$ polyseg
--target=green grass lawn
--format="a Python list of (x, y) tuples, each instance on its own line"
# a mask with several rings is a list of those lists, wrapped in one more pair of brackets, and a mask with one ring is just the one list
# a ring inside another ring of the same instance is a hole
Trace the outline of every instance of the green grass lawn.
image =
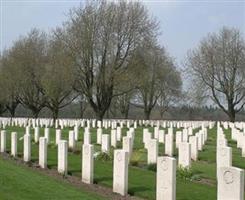
[[(216, 127), (208, 131), (208, 140), (202, 152), (199, 152), (199, 160), (195, 162), (192, 162), (192, 171), (191, 180), (186, 180), (177, 175), (176, 198), (178, 200), (207, 200), (205, 199), (213, 200), (217, 199), (216, 192), (216, 147)], [(147, 168), (147, 151), (143, 148), (142, 137), (143, 128), (139, 127), (136, 130), (134, 145), (134, 150), (129, 168), (129, 193), (136, 196), (142, 197), (146, 199), (155, 199), (156, 177), (156, 173)], [(109, 187), (112, 187), (113, 175), (113, 171), (112, 161), (101, 161), (95, 160), (95, 165), (94, 173), (95, 183)], [(80, 128), (79, 141), (77, 144), (75, 152), (69, 152), (68, 157), (68, 174), (81, 177), (81, 155), (80, 151), (83, 139), (82, 136), (83, 130)], [(50, 138), (52, 142), (49, 146), (48, 153), (48, 168), (57, 168), (57, 148), (54, 144), (55, 138), (55, 129), (50, 129)], [(226, 132), (229, 145), (233, 147), (233, 165), (238, 167), (245, 168), (245, 159), (241, 157), (241, 151), (235, 148), (235, 143), (230, 140), (230, 130), (227, 130)], [(11, 131), (18, 131), (18, 138), (22, 137), (24, 133), (24, 128), (14, 127), (7, 127), (7, 150), (10, 151), (10, 135)], [(32, 145), (32, 161), (37, 163), (38, 157), (38, 145), (33, 142)], [(18, 152), (20, 157), (22, 157), (23, 149), (23, 141), (18, 141)], [(62, 130), (62, 135), (63, 139), (68, 139), (68, 128)], [(164, 144), (159, 144), (159, 155), (164, 155)], [(96, 133), (95, 129), (92, 129), (92, 143), (96, 143)], [(95, 151), (99, 151), (101, 147), (99, 145), (95, 145)], [(212, 184), (205, 184), (203, 180), (207, 180)], [(41, 137), (44, 133), (44, 130), (40, 129)], [(126, 129), (123, 129), (123, 135), (126, 135)], [(177, 150), (175, 150), (174, 155), (178, 156)], [(103, 131), (109, 133), (110, 129)], [(152, 128), (149, 129), (153, 132)]]
[(40, 173), (31, 170), (24, 166), (18, 166), (13, 162), (8, 160), (4, 160), (0, 158), (0, 199), (3, 200), (34, 200), (32, 199), (39, 200), (68, 200), (66, 199), (79, 200), (83, 199), (90, 200), (96, 199), (100, 200), (104, 199), (94, 194), (86, 192), (81, 189), (76, 188), (67, 183), (59, 182), (59, 181)]

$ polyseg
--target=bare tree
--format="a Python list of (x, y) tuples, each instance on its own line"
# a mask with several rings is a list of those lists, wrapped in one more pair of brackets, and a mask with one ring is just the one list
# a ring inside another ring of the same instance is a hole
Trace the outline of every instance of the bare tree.
[(88, 104), (87, 101), (86, 97), (85, 96), (80, 94), (79, 96), (79, 100), (80, 112), (80, 118), (84, 118), (84, 114)]
[(0, 110), (4, 112), (7, 109), (12, 117), (15, 117), (15, 112), (18, 105), (20, 103), (18, 98), (19, 90), (19, 85), (15, 78), (16, 74), (16, 67), (11, 56), (11, 49), (7, 51), (4, 51), (2, 57), (1, 56), (0, 69), (0, 85), (1, 95), (0, 95), (2, 108)]
[(115, 93), (115, 81), (117, 77), (124, 73), (127, 69), (127, 63), (137, 45), (147, 36), (149, 37), (155, 34), (157, 29), (157, 25), (156, 21), (150, 18), (146, 9), (140, 2), (132, 2), (120, 1), (116, 2), (101, 0), (99, 1), (87, 2), (85, 6), (72, 10), (70, 16), (70, 20), (66, 22), (63, 28), (57, 29), (56, 34), (57, 36), (62, 38), (70, 52), (69, 55), (73, 57), (76, 71), (76, 90), (85, 95), (89, 103), (95, 112), (98, 119), (102, 119), (105, 113), (108, 109), (111, 103), (112, 97), (119, 95)]
[[(136, 71), (135, 78), (138, 79), (138, 91), (135, 96), (133, 104), (144, 109), (145, 119), (149, 119), (151, 114), (152, 110), (158, 102), (160, 97), (164, 97), (170, 89), (170, 84), (169, 86), (170, 81), (169, 76), (176, 76), (177, 71), (176, 70), (168, 55), (166, 53), (165, 49), (157, 45), (156, 40), (146, 40), (142, 45), (137, 51), (133, 62), (138, 66)], [(141, 50), (144, 49), (144, 51)]]
[(197, 86), (196, 90), (201, 90), (203, 95), (212, 99), (227, 115), (232, 122), (235, 121), (236, 113), (243, 109), (245, 102), (245, 45), (244, 40), (239, 30), (224, 27), (217, 33), (210, 34), (202, 40), (198, 48), (191, 51), (188, 56), (188, 63), (187, 61), (188, 73), (192, 74), (193, 83)]
[(49, 58), (43, 75), (41, 79), (41, 85), (43, 89), (43, 92), (45, 96), (45, 103), (46, 107), (52, 111), (53, 119), (57, 119), (59, 110), (70, 104), (78, 95), (74, 92), (73, 88), (74, 82), (74, 74), (72, 66), (72, 62), (70, 57), (66, 56), (65, 48), (60, 40), (56, 38), (57, 39), (51, 39), (49, 43), (48, 58)]
[(167, 57), (165, 63), (166, 63), (165, 67), (169, 69), (165, 70), (169, 73), (168, 74), (165, 78), (165, 81), (162, 81), (161, 85), (160, 83), (160, 95), (157, 101), (157, 103), (159, 110), (161, 118), (163, 118), (164, 113), (168, 110), (170, 106), (174, 106), (179, 105), (179, 101), (181, 97), (182, 99), (184, 95), (182, 93), (182, 80), (180, 72), (177, 70), (172, 59), (169, 57)]
[(46, 34), (34, 28), (27, 36), (21, 38), (15, 42), (12, 48), (11, 59), (12, 57), (15, 67), (16, 65), (15, 78), (19, 86), (19, 96), (18, 98), (23, 106), (31, 110), (34, 118), (36, 118), (41, 110), (45, 105), (45, 97), (43, 92), (43, 88), (41, 86), (41, 77), (44, 71), (45, 64), (47, 60), (47, 38)]

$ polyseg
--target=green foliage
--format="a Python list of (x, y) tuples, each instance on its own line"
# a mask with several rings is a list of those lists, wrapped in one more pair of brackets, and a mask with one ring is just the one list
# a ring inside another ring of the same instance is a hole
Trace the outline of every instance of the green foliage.
[(192, 180), (193, 174), (193, 170), (191, 168), (179, 167), (177, 171), (177, 178), (181, 179), (182, 180)]
[(109, 153), (103, 152), (101, 152), (97, 155), (96, 160), (105, 162), (108, 161), (112, 161), (113, 159), (113, 155), (110, 151)]
[(147, 167), (147, 169), (151, 171), (155, 171), (156, 173), (157, 165), (155, 164), (149, 164)]

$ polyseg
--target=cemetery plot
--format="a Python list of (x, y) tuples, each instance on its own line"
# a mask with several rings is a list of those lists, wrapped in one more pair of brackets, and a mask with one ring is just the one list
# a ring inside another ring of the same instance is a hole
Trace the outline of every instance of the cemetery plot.
[[(70, 175), (81, 178), (81, 181), (87, 184), (98, 184), (107, 187), (112, 188), (114, 192), (123, 195), (128, 194), (146, 199), (164, 199), (163, 197), (174, 199), (223, 199), (219, 194), (225, 189), (225, 180), (240, 177), (233, 181), (239, 186), (233, 194), (235, 199), (243, 199), (243, 183), (245, 163), (241, 150), (237, 148), (237, 139), (240, 135), (241, 127), (211, 122), (160, 122), (154, 121), (150, 123), (142, 122), (137, 123), (126, 121), (104, 121), (99, 129), (94, 121), (76, 120), (60, 120), (60, 125), (54, 125), (58, 128), (52, 128), (52, 124), (39, 124), (38, 133), (36, 128), (30, 127), (24, 124), (19, 127), (14, 124), (4, 125), (5, 129), (1, 131), (1, 152), (7, 152), (27, 162), (33, 162), (44, 168), (54, 169), (63, 175)], [(222, 180), (222, 175), (227, 171), (233, 173), (226, 176)], [(240, 144), (242, 149), (244, 144)], [(225, 195), (230, 198), (229, 194)]]

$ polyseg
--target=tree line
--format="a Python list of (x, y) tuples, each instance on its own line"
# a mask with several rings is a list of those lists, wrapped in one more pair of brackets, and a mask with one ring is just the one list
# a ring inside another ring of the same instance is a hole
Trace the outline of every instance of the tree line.
[(191, 96), (182, 90), (183, 77), (174, 60), (168, 53), (165, 47), (159, 44), (159, 21), (151, 16), (144, 4), (137, 2), (130, 2), (124, 1), (114, 2), (102, 0), (87, 2), (83, 5), (70, 10), (67, 20), (60, 26), (47, 33), (34, 28), (26, 35), (15, 41), (12, 46), (1, 53), (0, 62), (0, 113), (9, 112), (11, 116), (15, 116), (16, 108), (20, 105), (31, 111), (33, 117), (38, 117), (41, 110), (46, 107), (51, 111), (54, 119), (58, 118), (59, 110), (75, 102), (80, 104), (81, 116), (87, 106), (91, 107), (97, 119), (102, 119), (107, 112), (112, 112), (116, 109), (120, 111), (124, 118), (128, 118), (129, 109), (134, 106), (142, 109), (145, 119), (150, 119), (151, 112), (156, 106), (162, 118), (169, 107), (188, 103), (190, 98), (197, 99), (203, 104), (204, 100), (211, 99), (228, 115), (231, 121), (235, 121), (235, 114), (243, 109), (245, 96), (244, 87), (245, 47), (243, 38), (238, 29), (222, 28), (220, 32), (208, 35), (197, 48), (189, 52), (185, 64), (185, 73), (190, 76), (191, 84)]

